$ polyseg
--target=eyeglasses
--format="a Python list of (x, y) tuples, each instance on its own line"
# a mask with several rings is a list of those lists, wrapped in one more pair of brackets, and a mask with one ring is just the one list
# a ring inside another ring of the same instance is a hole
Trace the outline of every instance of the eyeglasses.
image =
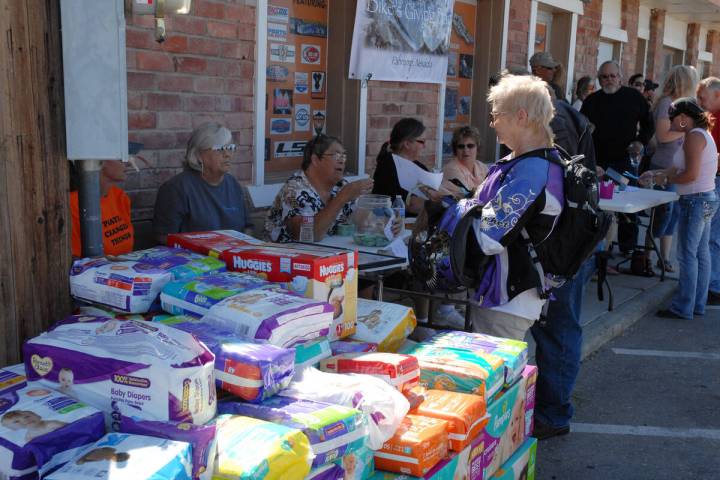
[(644, 82), (635, 82), (631, 85), (634, 87), (642, 87), (644, 86)]
[(456, 147), (458, 149), (472, 149), (476, 147), (476, 144), (472, 143), (467, 143), (469, 144), (457, 144)]
[(501, 112), (491, 111), (489, 114), (490, 118), (493, 123), (497, 122), (498, 118), (505, 114), (505, 112)]
[(615, 79), (619, 77), (619, 75), (617, 74), (602, 74), (598, 75), (599, 80)]
[(321, 154), (322, 157), (329, 156), (327, 157), (332, 157), (334, 161), (343, 161), (347, 159), (347, 152), (330, 152), (329, 153), (325, 153)]
[(228, 151), (232, 152), (236, 150), (237, 149), (237, 145), (233, 143), (230, 143), (225, 145), (219, 146), (215, 146), (211, 147), (211, 150), (216, 151), (221, 151), (225, 152)]
[(424, 139), (415, 139), (415, 143), (416, 142), (424, 146), (426, 144), (426, 140)]

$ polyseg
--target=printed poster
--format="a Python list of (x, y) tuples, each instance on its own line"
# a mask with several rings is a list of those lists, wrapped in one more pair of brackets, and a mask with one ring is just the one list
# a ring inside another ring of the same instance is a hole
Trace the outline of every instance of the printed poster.
[(354, 28), (350, 64), (350, 79), (364, 79), (371, 75), (372, 80), (393, 81), (408, 81), (426, 83), (443, 83), (447, 73), (454, 0), (419, 0), (412, 2), (400, 2), (393, 0), (358, 0)]

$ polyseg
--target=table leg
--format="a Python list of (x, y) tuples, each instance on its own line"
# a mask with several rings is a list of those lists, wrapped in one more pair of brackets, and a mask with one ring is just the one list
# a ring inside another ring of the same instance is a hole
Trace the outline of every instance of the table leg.
[(662, 283), (665, 278), (665, 261), (662, 254), (658, 248), (652, 233), (655, 215), (655, 208), (651, 209), (651, 214), (648, 226), (646, 230), (646, 237), (649, 235), (651, 245), (653, 250), (657, 253), (661, 269), (660, 280)]
[(382, 274), (378, 274), (377, 279), (376, 287), (377, 289), (377, 300), (379, 301), (383, 301), (383, 295), (384, 279)]

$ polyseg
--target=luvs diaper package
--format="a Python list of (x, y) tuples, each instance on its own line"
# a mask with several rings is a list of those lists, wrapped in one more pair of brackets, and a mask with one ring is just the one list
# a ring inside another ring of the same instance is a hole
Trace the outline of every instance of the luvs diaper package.
[(341, 456), (354, 452), (363, 446), (367, 430), (361, 412), (352, 408), (320, 402), (277, 396), (257, 405), (238, 402), (220, 402), (219, 413), (243, 415), (268, 421), (301, 430), (309, 440), (314, 457), (313, 463), (314, 467), (333, 462)]
[(308, 438), (299, 430), (253, 418), (242, 416), (220, 415), (215, 420), (217, 428), (217, 456), (215, 473), (212, 479), (253, 480), (302, 480), (309, 473), (312, 460), (312, 454)]
[(329, 303), (333, 306), (333, 323), (329, 335), (331, 341), (352, 335), (355, 331), (355, 324), (357, 316), (357, 253), (320, 246), (297, 244), (273, 244), (269, 243), (261, 246), (248, 246), (227, 250), (222, 255), (229, 270), (251, 272), (268, 281), (282, 283), (283, 287), (311, 299)]
[(170, 272), (175, 280), (179, 280), (188, 279), (202, 275), (225, 271), (226, 267), (224, 263), (218, 259), (180, 249), (161, 246), (151, 248), (137, 251), (121, 255), (119, 259), (140, 262), (146, 264), (153, 265), (159, 268)]
[(536, 460), (537, 440), (531, 437), (527, 439), (523, 445), (499, 468), (491, 478), (494, 480), (535, 480), (535, 466)]
[(527, 363), (528, 359), (528, 346), (526, 342), (510, 339), (495, 337), (486, 334), (457, 331), (443, 331), (423, 343), (435, 345), (447, 346), (459, 349), (464, 349), (492, 354), (502, 358), (505, 364), (505, 386), (510, 386), (518, 379)]
[(407, 390), (417, 385), (419, 380), (420, 372), (417, 360), (414, 356), (390, 353), (379, 353), (352, 353), (333, 356), (320, 362), (320, 369), (327, 372), (338, 373), (360, 373), (373, 376), (382, 380), (401, 391)]
[(231, 332), (188, 316), (176, 316), (161, 320), (162, 323), (192, 334), (202, 341), (215, 356), (215, 380), (218, 387), (235, 395), (248, 402), (259, 402), (274, 395), (287, 386), (292, 379), (295, 369), (295, 353), (293, 349), (288, 349), (265, 343), (245, 339)]
[(213, 306), (203, 318), (204, 322), (214, 325), (246, 338), (264, 341), (282, 347), (291, 347), (298, 343), (313, 340), (327, 335), (333, 320), (333, 307), (328, 303), (309, 299), (293, 294), (274, 285), (266, 285), (228, 298)]
[(504, 362), (500, 357), (490, 354), (447, 347), (421, 343), (409, 353), (418, 359), (421, 371), (420, 384), (426, 388), (476, 394), (484, 396), (486, 400), (492, 397), (503, 386), (504, 380)]
[(406, 415), (394, 436), (384, 443), (381, 449), (375, 452), (375, 463), (377, 469), (406, 474), (421, 476), (425, 474), (442, 459), (448, 455), (448, 441), (447, 424), (444, 420), (414, 415)]
[(71, 295), (77, 299), (106, 306), (121, 312), (132, 313), (144, 313), (148, 311), (156, 300), (161, 290), (173, 277), (170, 271), (153, 265), (140, 262), (128, 261), (112, 262), (104, 258), (85, 258), (74, 261), (70, 274), (70, 283)]
[(176, 315), (190, 315), (201, 317), (208, 313), (210, 308), (224, 299), (267, 284), (268, 283), (252, 275), (235, 272), (223, 272), (217, 274), (198, 277), (187, 280), (179, 280), (170, 282), (164, 286), (160, 295), (161, 306), (164, 311)]
[(200, 424), (209, 421), (216, 413), (216, 398), (213, 372), (215, 356), (191, 334), (157, 323), (89, 316), (71, 316), (55, 325), (52, 329), (26, 342), (23, 347), (23, 354), (29, 379), (58, 390), (102, 410), (115, 431), (120, 417), (124, 414), (150, 420), (190, 422)]
[(111, 480), (145, 479), (168, 480), (191, 480), (191, 446), (187, 443), (146, 436), (118, 433), (110, 433), (95, 443), (80, 451), (78, 456), (67, 463), (61, 468), (48, 476), (45, 480), (94, 480), (98, 479)]
[(357, 329), (351, 339), (363, 342), (377, 343), (379, 352), (397, 352), (402, 344), (418, 325), (412, 308), (397, 304), (364, 299), (358, 299)]
[(0, 369), (0, 478), (17, 480), (36, 479), (53, 457), (73, 454), (76, 449), (93, 442), (102, 437), (105, 432), (105, 424), (103, 414), (98, 410), (38, 384), (27, 384), (25, 377), (12, 371)]
[(438, 390), (430, 390), (414, 389), (423, 400), (412, 410), (414, 414), (447, 420), (451, 451), (462, 451), (473, 439), (477, 437), (488, 422), (485, 400), (481, 396), (469, 394)]

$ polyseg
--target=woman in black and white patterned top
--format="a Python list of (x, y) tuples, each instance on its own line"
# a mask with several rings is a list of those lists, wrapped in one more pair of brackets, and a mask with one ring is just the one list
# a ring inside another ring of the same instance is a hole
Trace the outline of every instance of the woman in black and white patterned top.
[(276, 197), (265, 221), (264, 235), (268, 240), (276, 242), (291, 242), (299, 239), (302, 212), (308, 205), (315, 214), (314, 221), (314, 239), (319, 242), (326, 235), (335, 235), (338, 224), (347, 222), (353, 210), (354, 202), (360, 195), (372, 191), (373, 179), (365, 179), (349, 182), (343, 178), (345, 172), (346, 152), (339, 139), (321, 134), (306, 144), (301, 170), (293, 174), (285, 183)]

